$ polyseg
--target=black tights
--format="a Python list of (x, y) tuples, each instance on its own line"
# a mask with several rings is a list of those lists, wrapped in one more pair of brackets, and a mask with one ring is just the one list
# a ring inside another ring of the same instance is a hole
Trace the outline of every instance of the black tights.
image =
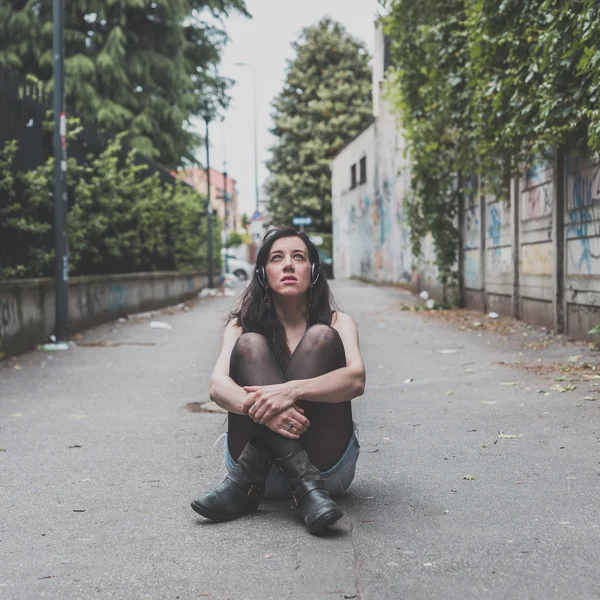
[[(288, 381), (314, 378), (345, 366), (346, 362), (343, 344), (336, 330), (325, 325), (314, 325), (308, 329), (291, 357), (285, 372), (278, 365), (265, 337), (259, 334), (247, 333), (240, 336), (232, 352), (230, 362), (230, 376), (239, 386), (258, 386), (281, 383)], [(311, 427), (297, 440), (291, 440), (275, 433), (265, 426), (258, 425), (249, 416), (230, 413), (228, 419), (228, 442), (230, 453), (236, 461), (248, 441), (254, 438), (262, 438), (277, 457), (281, 458), (297, 450), (305, 449), (311, 461), (319, 470), (324, 471), (336, 464), (346, 449), (353, 432), (352, 416), (350, 402), (330, 403), (301, 400), (296, 404), (304, 410)]]

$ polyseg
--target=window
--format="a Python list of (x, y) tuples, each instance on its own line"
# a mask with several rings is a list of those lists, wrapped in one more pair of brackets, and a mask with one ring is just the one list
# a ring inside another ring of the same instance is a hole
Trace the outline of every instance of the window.
[(394, 63), (391, 52), (391, 40), (389, 36), (385, 34), (384, 39), (384, 76), (387, 71), (389, 67), (394, 66)]
[(362, 157), (360, 161), (360, 184), (362, 184), (366, 183), (367, 179), (367, 172), (366, 157)]
[(357, 185), (357, 179), (356, 174), (357, 176), (356, 169), (356, 164), (355, 164), (351, 166), (351, 182), (350, 189), (354, 189)]

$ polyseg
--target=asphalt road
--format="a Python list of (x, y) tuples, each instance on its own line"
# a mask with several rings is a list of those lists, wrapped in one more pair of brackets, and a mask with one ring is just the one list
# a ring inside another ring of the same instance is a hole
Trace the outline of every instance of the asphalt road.
[(230, 297), (202, 299), (189, 312), (173, 311), (153, 318), (170, 323), (172, 330), (151, 329), (148, 317), (109, 324), (85, 333), (82, 345), (60, 354), (32, 353), (5, 362), (0, 368), (0, 598), (27, 599), (357, 598), (362, 599), (588, 599), (600, 597), (600, 409), (583, 388), (564, 393), (539, 394), (550, 383), (534, 374), (497, 363), (517, 361), (518, 345), (495, 334), (457, 331), (455, 327), (399, 308), (413, 297), (400, 290), (336, 281), (333, 287), (343, 309), (357, 320), (367, 367), (367, 391), (354, 405), (362, 445), (355, 483), (340, 503), (346, 515), (330, 533), (319, 538), (307, 534), (286, 501), (264, 502), (257, 514), (226, 524), (204, 523), (189, 507), (190, 499), (223, 479), (224, 414), (190, 412), (188, 403), (206, 403), (209, 377), (219, 349), (223, 317), (233, 301)]

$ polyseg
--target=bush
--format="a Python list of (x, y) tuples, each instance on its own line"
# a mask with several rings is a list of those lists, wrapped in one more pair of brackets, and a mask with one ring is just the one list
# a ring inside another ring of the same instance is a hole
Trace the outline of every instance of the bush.
[[(69, 158), (68, 174), (70, 180), (68, 222), (70, 272), (75, 275), (164, 270), (195, 270), (207, 268), (207, 224), (204, 199), (190, 187), (156, 171), (152, 173), (134, 150), (127, 152), (123, 148), (121, 135), (112, 140), (104, 151), (96, 156), (88, 155), (85, 165)], [(14, 174), (11, 168), (18, 150), (16, 142), (8, 142), (0, 152), (0, 193), (5, 200), (0, 205), (0, 278), (52, 276), (54, 269), (54, 253), (52, 232), (54, 196), (54, 158), (31, 171)], [(213, 225), (214, 254), (217, 264), (220, 253), (220, 224), (216, 218)]]

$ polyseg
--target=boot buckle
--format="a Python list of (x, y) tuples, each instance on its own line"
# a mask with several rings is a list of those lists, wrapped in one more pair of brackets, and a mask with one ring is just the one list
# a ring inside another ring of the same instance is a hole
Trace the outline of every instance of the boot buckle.
[(253, 494), (255, 487), (254, 485), (251, 485), (249, 489), (248, 488), (247, 496), (251, 496)]
[(292, 498), (297, 508), (298, 506), (299, 508), (299, 503), (295, 495), (296, 494), (292, 494)]

